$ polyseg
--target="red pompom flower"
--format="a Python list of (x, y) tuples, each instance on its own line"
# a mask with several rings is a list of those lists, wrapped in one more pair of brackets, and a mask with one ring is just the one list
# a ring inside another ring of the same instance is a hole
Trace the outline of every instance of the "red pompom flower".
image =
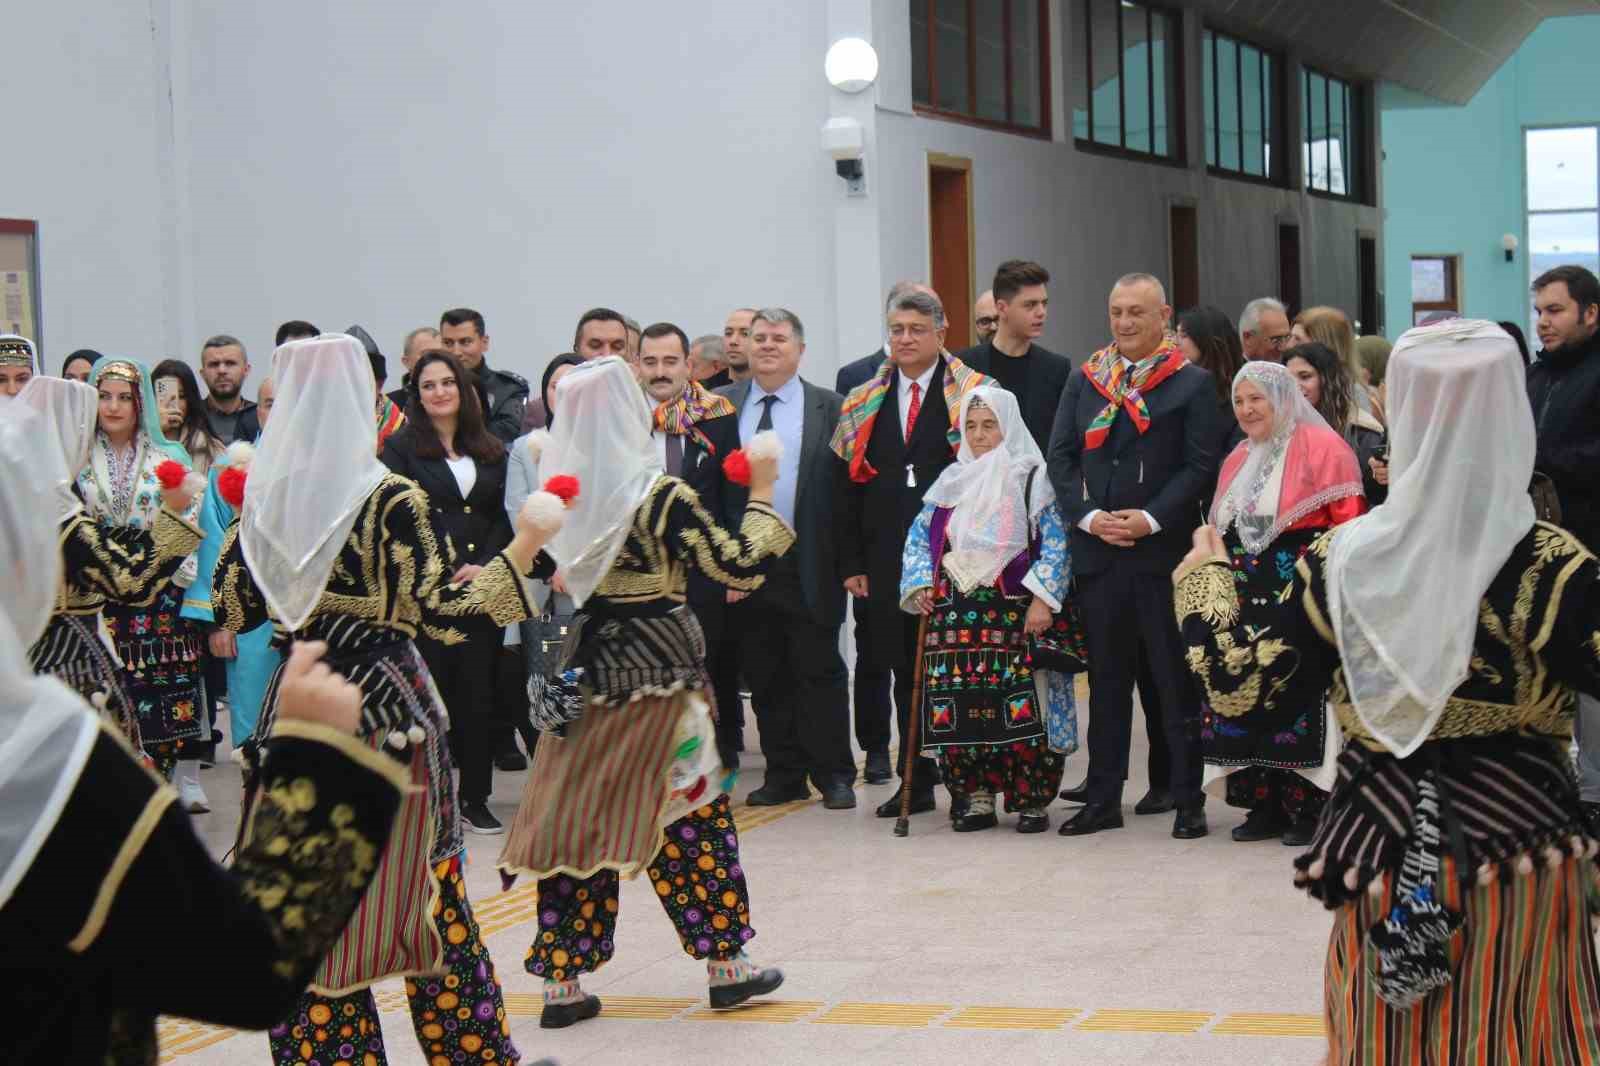
[(751, 465), (743, 448), (732, 451), (723, 461), (722, 468), (725, 475), (730, 482), (742, 486), (749, 486), (751, 477)]
[(247, 472), (241, 467), (228, 467), (218, 474), (218, 488), (223, 499), (236, 511), (241, 510), (244, 498)]
[(182, 464), (172, 459), (168, 459), (159, 464), (155, 472), (163, 488), (167, 490), (174, 490), (180, 486), (188, 472)]
[(544, 491), (551, 493), (561, 499), (564, 505), (570, 506), (573, 500), (578, 497), (580, 488), (579, 480), (575, 476), (569, 475), (557, 475), (548, 479), (543, 486)]

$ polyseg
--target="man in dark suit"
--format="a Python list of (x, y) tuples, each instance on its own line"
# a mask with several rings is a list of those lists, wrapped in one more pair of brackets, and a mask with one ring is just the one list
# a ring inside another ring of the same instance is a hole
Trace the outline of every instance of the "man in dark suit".
[[(746, 445), (759, 431), (775, 431), (784, 447), (772, 506), (796, 529), (796, 545), (773, 565), (762, 587), (747, 597), (736, 597), (729, 624), (740, 636), (743, 673), (750, 685), (766, 764), (765, 782), (746, 799), (751, 806), (775, 805), (807, 798), (806, 777), (820, 790), (827, 809), (854, 809), (854, 766), (849, 741), (847, 673), (837, 646), (845, 599), (837, 564), (834, 508), (843, 474), (842, 464), (827, 448), (839, 417), (840, 396), (806, 382), (797, 375), (804, 346), (803, 324), (791, 311), (768, 307), (752, 316), (750, 344), (751, 379), (725, 387), (722, 392), (738, 411), (739, 439)], [(746, 499), (737, 486), (727, 486), (728, 514), (741, 513)]]
[(1063, 518), (1072, 529), (1072, 560), (1091, 662), (1088, 803), (1060, 829), (1061, 835), (1081, 835), (1122, 826), (1121, 793), (1128, 766), (1133, 688), (1143, 655), (1159, 698), (1170, 759), (1169, 791), (1177, 810), (1172, 836), (1190, 838), (1206, 835), (1198, 735), (1198, 707), (1174, 619), (1171, 573), (1188, 549), (1199, 500), (1209, 491), (1217, 471), (1220, 410), (1209, 374), (1188, 364), (1167, 331), (1170, 313), (1160, 281), (1145, 273), (1121, 277), (1110, 295), (1112, 342), (1071, 375), (1061, 398), (1048, 452), (1048, 468)]
[[(655, 407), (652, 438), (659, 449), (666, 473), (684, 479), (696, 492), (704, 506), (726, 527), (737, 528), (742, 517), (743, 497), (733, 512), (722, 460), (740, 447), (738, 420), (733, 403), (692, 380), (692, 362), (687, 354), (688, 338), (678, 326), (663, 321), (643, 329), (635, 371)], [(739, 691), (737, 665), (721, 661), (738, 647), (725, 640), (729, 613), (726, 589), (691, 567), (688, 579), (687, 598), (706, 636), (707, 665), (717, 709), (717, 739), (719, 755), (727, 769), (739, 769), (743, 741), (743, 706)]]
[(1042, 451), (1047, 449), (1060, 397), (1072, 368), (1069, 360), (1034, 343), (1044, 329), (1048, 313), (1048, 272), (1039, 264), (1022, 260), (1007, 260), (997, 268), (992, 291), (998, 321), (997, 330), (989, 340), (959, 353), (959, 358), (970, 367), (989, 376), (1018, 398), (1025, 424)]
[[(870, 646), (892, 670), (900, 741), (899, 771), (904, 780), (912, 753), (907, 752), (918, 617), (900, 609), (901, 560), (907, 533), (921, 509), (925, 491), (956, 456), (951, 436), (954, 405), (946, 397), (947, 384), (955, 398), (986, 380), (943, 350), (946, 323), (942, 304), (932, 291), (919, 286), (890, 299), (887, 319), (893, 361), (881, 365), (874, 378), (857, 387), (847, 399), (832, 449), (847, 463), (849, 479), (842, 495), (841, 564), (847, 590), (865, 602)], [(911, 810), (915, 813), (934, 810), (932, 761), (917, 756), (912, 774)], [(898, 816), (900, 800), (896, 795), (876, 809), (881, 818)]]
[(472, 308), (455, 308), (442, 313), (439, 330), (443, 349), (455, 355), (464, 368), (476, 376), (480, 394), (486, 400), (485, 421), (488, 431), (508, 444), (522, 434), (523, 409), (530, 391), (527, 381), (517, 374), (491, 368), (486, 359), (490, 341), (483, 316)]

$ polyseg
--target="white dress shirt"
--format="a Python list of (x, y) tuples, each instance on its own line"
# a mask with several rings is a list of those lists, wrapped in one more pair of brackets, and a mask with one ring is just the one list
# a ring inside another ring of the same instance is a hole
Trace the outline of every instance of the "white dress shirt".
[(937, 359), (920, 375), (914, 379), (910, 378), (902, 371), (896, 371), (899, 379), (897, 387), (900, 424), (903, 436), (908, 436), (905, 431), (911, 402), (911, 391), (910, 386), (914, 381), (918, 386), (920, 405), (925, 406), (928, 400), (928, 389), (938, 365)]

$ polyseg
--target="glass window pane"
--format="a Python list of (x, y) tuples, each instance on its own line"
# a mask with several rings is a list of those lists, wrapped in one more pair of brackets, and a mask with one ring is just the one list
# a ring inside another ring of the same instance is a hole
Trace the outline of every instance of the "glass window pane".
[(968, 85), (969, 74), (966, 23), (966, 0), (935, 0), (935, 70), (936, 106), (942, 109), (969, 114)]
[(1265, 103), (1263, 133), (1263, 174), (1270, 178), (1275, 177), (1273, 166), (1275, 131), (1277, 127), (1276, 105), (1278, 98), (1278, 71), (1274, 58), (1269, 54), (1263, 54), (1262, 58), (1264, 82)]
[(1123, 146), (1143, 153), (1151, 151), (1150, 95), (1149, 90), (1150, 64), (1150, 43), (1148, 39), (1146, 9), (1129, 3), (1120, 3), (1123, 32), (1123, 101), (1126, 137)]
[(913, 102), (926, 105), (931, 103), (929, 77), (927, 39), (927, 12), (929, 0), (911, 0), (910, 9)]
[(1216, 166), (1215, 89), (1214, 52), (1215, 36), (1208, 30), (1203, 32), (1202, 58), (1203, 72), (1203, 113), (1204, 121), (1206, 162), (1208, 166)]
[(1322, 75), (1308, 71), (1305, 80), (1306, 85), (1304, 97), (1307, 114), (1305, 133), (1306, 148), (1305, 157), (1306, 186), (1310, 189), (1325, 191), (1329, 189), (1326, 112), (1327, 94), (1327, 81)]
[(1153, 12), (1154, 41), (1150, 50), (1154, 64), (1154, 128), (1152, 138), (1152, 149), (1158, 156), (1171, 157), (1177, 153), (1177, 138), (1171, 129), (1182, 113), (1178, 103), (1178, 83), (1175, 74), (1176, 53), (1181, 47), (1176, 18), (1161, 12)]
[(1089, 31), (1091, 39), (1090, 76), (1093, 93), (1093, 139), (1096, 143), (1121, 146), (1121, 85), (1119, 75), (1118, 29), (1120, 21), (1120, 5), (1117, 0), (1085, 0), (1089, 9)]
[(1342, 195), (1349, 191), (1346, 169), (1347, 157), (1345, 149), (1346, 131), (1345, 127), (1346, 89), (1344, 82), (1329, 78), (1328, 82), (1329, 134), (1328, 139), (1330, 192)]
[(1597, 129), (1592, 127), (1531, 130), (1526, 133), (1527, 205), (1530, 210), (1596, 207), (1597, 203)]
[(1362, 145), (1360, 95), (1356, 87), (1346, 82), (1345, 87), (1345, 128), (1343, 142), (1343, 155), (1346, 195), (1357, 196), (1361, 193), (1361, 180), (1357, 167), (1359, 151)]
[(1011, 121), (1019, 125), (1036, 128), (1042, 125), (1040, 106), (1042, 78), (1041, 64), (1039, 0), (1010, 0), (1012, 88), (1012, 108)]
[(976, 7), (976, 113), (978, 117), (998, 121), (1007, 121), (1005, 63), (1004, 16), (1001, 4), (979, 3)]
[(1411, 262), (1412, 288), (1411, 299), (1412, 303), (1442, 303), (1450, 298), (1447, 281), (1447, 269), (1445, 260), (1437, 258), (1413, 258)]
[(1600, 272), (1600, 216), (1594, 211), (1528, 215), (1528, 253), (1529, 281), (1552, 267), (1568, 264), (1582, 265), (1593, 272)]
[(1219, 140), (1218, 149), (1218, 167), (1236, 171), (1241, 168), (1239, 133), (1238, 88), (1239, 45), (1234, 40), (1220, 40), (1217, 59), (1218, 123)]
[(1258, 49), (1244, 45), (1240, 51), (1241, 77), (1241, 99), (1244, 139), (1244, 151), (1241, 168), (1245, 174), (1265, 177), (1262, 118), (1262, 56)]

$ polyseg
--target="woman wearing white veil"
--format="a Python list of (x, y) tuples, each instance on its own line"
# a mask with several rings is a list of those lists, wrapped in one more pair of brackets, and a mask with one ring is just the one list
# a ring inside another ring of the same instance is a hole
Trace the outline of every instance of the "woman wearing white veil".
[(996, 827), (996, 795), (1004, 792), (1008, 812), (1019, 812), (1018, 833), (1040, 833), (1049, 827), (1046, 808), (1058, 791), (1066, 757), (1078, 747), (1072, 679), (1055, 671), (1033, 669), (1027, 639), (1048, 629), (1068, 594), (1070, 550), (1041, 452), (1022, 419), (1015, 396), (998, 386), (984, 385), (963, 396), (958, 424), (963, 436), (956, 461), (929, 488), (904, 546), (900, 595), (903, 610), (928, 615), (920, 746), (938, 756), (944, 781), (968, 806), (952, 820), (957, 833)]
[(54, 487), (51, 500), (60, 529), (61, 581), (49, 624), (28, 651), (35, 672), (54, 676), (93, 704), (143, 756), (137, 713), (121, 681), (115, 650), (101, 627), (101, 611), (108, 603), (131, 607), (148, 605), (159, 589), (169, 583), (200, 542), (202, 532), (186, 518), (196, 488), (192, 482), (161, 490), (162, 506), (149, 530), (99, 525), (88, 517), (73, 487), (74, 475), (87, 466), (95, 439), (97, 398), (95, 389), (83, 383), (50, 377), (34, 377), (16, 400), (40, 414), (47, 440), (59, 446), (63, 477)]
[[(1292, 578), (1296, 562), (1323, 532), (1364, 513), (1363, 484), (1356, 454), (1342, 436), (1333, 430), (1302, 394), (1294, 376), (1280, 364), (1252, 360), (1239, 369), (1232, 383), (1233, 412), (1245, 437), (1224, 460), (1210, 519), (1223, 538), (1239, 589), (1244, 623), (1266, 624)], [(1260, 706), (1202, 678), (1201, 740), (1208, 788), (1223, 781), (1228, 804), (1250, 810), (1245, 822), (1231, 831), (1234, 841), (1247, 842), (1282, 836), (1285, 846), (1309, 844), (1333, 777), (1340, 736), (1326, 709), (1325, 690), (1307, 675), (1297, 675), (1268, 695)]]
[[(371, 982), (395, 975), (430, 975), (407, 984), (418, 1039), (430, 1058), (493, 1052), (498, 1062), (516, 1062), (497, 979), (465, 894), (461, 863), (464, 847), (446, 736), (448, 717), (413, 640), (422, 628), (448, 642), (453, 619), (485, 615), (501, 627), (529, 616), (527, 576), (561, 516), (559, 501), (538, 492), (521, 515), (513, 542), (468, 584), (449, 585), (446, 559), (431, 533), (426, 493), (378, 463), (372, 405), (375, 385), (367, 353), (354, 338), (339, 333), (286, 343), (274, 353), (275, 404), (246, 478), (242, 515), (226, 536), (213, 580), (212, 606), (219, 624), (239, 634), (272, 620), (280, 646), (292, 637), (327, 641), (329, 666), (362, 689), (362, 739), (407, 765), (413, 785), (372, 883), (345, 936), (325, 960), (295, 1012), (269, 1034), (275, 1062), (293, 1061), (307, 1048), (324, 1063), (385, 1054)], [(245, 744), (247, 799), (240, 840), (252, 837), (251, 805), (259, 793), (258, 739), (270, 735), (278, 712), (278, 677), (269, 686), (254, 739)], [(470, 1007), (451, 1029), (434, 1024), (448, 996), (451, 1013)]]
[(755, 966), (743, 949), (755, 937), (729, 794), (732, 778), (717, 772), (715, 742), (708, 707), (704, 635), (685, 601), (688, 569), (746, 593), (760, 587), (770, 562), (793, 545), (794, 533), (771, 506), (778, 451), (761, 435), (723, 462), (749, 458), (749, 500), (737, 533), (723, 530), (683, 480), (666, 475), (651, 436), (652, 408), (627, 361), (611, 356), (574, 367), (557, 386), (559, 416), (539, 459), (541, 477), (576, 477), (581, 487), (566, 524), (548, 549), (578, 610), (566, 648), (584, 700), (581, 715), (541, 741), (499, 863), (505, 876), (527, 871), (539, 877), (538, 932), (524, 961), (527, 971), (544, 979), (543, 1028), (562, 1028), (598, 1015), (601, 1001), (583, 992), (578, 979), (606, 964), (612, 956), (620, 879), (646, 871), (688, 955), (706, 961), (712, 1007), (730, 1007), (779, 987), (783, 972)]
[(1295, 859), (1297, 883), (1336, 912), (1325, 972), (1326, 1021), (1333, 1065), (1384, 1062), (1581, 1063), (1600, 1059), (1600, 970), (1590, 929), (1596, 829), (1582, 814), (1568, 753), (1577, 692), (1600, 696), (1600, 571), (1591, 552), (1563, 529), (1537, 521), (1528, 495), (1536, 438), (1515, 343), (1491, 322), (1454, 320), (1406, 332), (1389, 362), (1390, 492), (1385, 503), (1319, 537), (1295, 565), (1295, 575), (1272, 618), (1247, 625), (1225, 545), (1213, 527), (1202, 527), (1176, 576), (1176, 611), (1196, 674), (1255, 710), (1298, 673), (1307, 684), (1324, 685), (1349, 743), (1338, 760), (1338, 779), (1307, 852)]
[[(263, 1029), (291, 1003), (338, 934), (364, 890), (395, 815), (405, 779), (399, 767), (358, 744), (351, 735), (359, 715), (358, 696), (316, 663), (317, 647), (297, 647), (279, 726), (270, 739), (266, 798), (255, 815), (266, 831), (225, 870), (212, 860), (170, 787), (137, 763), (127, 745), (77, 694), (54, 678), (33, 675), (22, 651), (44, 631), (60, 591), (58, 489), (68, 478), (53, 430), (26, 404), (0, 401), (0, 560), (0, 708), (0, 941), (6, 945), (11, 1007), (6, 1034), (7, 1058), (19, 1062), (156, 1066), (156, 1015), (171, 1014), (224, 1026)], [(151, 914), (203, 915), (203, 921), (155, 922)], [(196, 965), (198, 955), (210, 951), (226, 965)]]

